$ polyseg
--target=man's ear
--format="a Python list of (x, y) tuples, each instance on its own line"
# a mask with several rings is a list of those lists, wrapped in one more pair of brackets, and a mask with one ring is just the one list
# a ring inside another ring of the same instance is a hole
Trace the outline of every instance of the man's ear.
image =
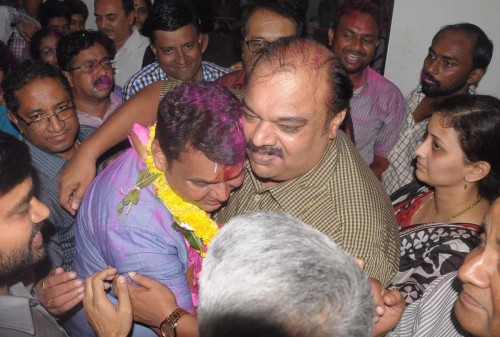
[[(150, 46), (150, 48), (155, 58), (157, 59), (157, 50), (154, 45), (154, 43), (151, 43)], [(155, 32), (151, 33), (154, 34), (154, 33)]]
[(156, 139), (152, 142), (151, 149), (156, 168), (163, 172), (166, 172), (168, 168), (168, 164), (167, 159), (164, 153), (161, 148), (157, 139)]
[(340, 126), (344, 120), (348, 109), (344, 109), (335, 115), (329, 123), (328, 130), (329, 139), (334, 139), (337, 135), (338, 130)]
[(491, 170), (491, 164), (485, 161), (479, 161), (470, 165), (470, 170), (468, 174), (466, 175), (465, 180), (470, 183), (478, 182), (479, 181), (488, 175)]
[(70, 72), (66, 71), (62, 71), (62, 72), (68, 81), (71, 87), (73, 88), (74, 86), (72, 79), (72, 74)]
[(20, 122), (17, 116), (9, 110), (8, 111), (8, 116), (12, 123), (19, 129), (22, 134), (25, 134), (24, 124), (20, 123)]
[(335, 37), (335, 32), (333, 28), (329, 28), (328, 33), (328, 46), (331, 47), (332, 47), (333, 43), (334, 35)]
[(481, 80), (485, 73), (484, 69), (478, 68), (476, 68), (470, 73), (468, 79), (467, 78), (467, 83), (470, 85), (474, 85), (478, 83)]

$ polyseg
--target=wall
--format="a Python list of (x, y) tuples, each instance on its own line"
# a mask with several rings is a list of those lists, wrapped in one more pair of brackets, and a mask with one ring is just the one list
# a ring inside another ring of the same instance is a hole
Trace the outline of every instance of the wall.
[(486, 74), (483, 78), (478, 88), (478, 93), (488, 94), (500, 97), (500, 31), (499, 27), (500, 13), (500, 0), (395, 0), (385, 71), (385, 76), (397, 85), (405, 96), (417, 86), (422, 65), (434, 35), (443, 25), (465, 22), (474, 23), (483, 29), (494, 44), (493, 58)]

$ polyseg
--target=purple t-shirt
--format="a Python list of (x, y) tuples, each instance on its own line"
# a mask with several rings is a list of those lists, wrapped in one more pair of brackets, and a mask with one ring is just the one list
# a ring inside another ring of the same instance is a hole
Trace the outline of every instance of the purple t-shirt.
[[(138, 204), (133, 206), (128, 214), (124, 208), (121, 220), (116, 208), (129, 189), (134, 188), (140, 170), (147, 169), (132, 147), (99, 174), (88, 189), (78, 212), (76, 224), (76, 251), (74, 261), (74, 269), (80, 278), (84, 278), (110, 265), (116, 268), (120, 274), (135, 271), (148, 276), (168, 286), (175, 295), (179, 306), (189, 311), (192, 307), (191, 296), (185, 275), (187, 270), (187, 250), (183, 237), (171, 227), (173, 220), (167, 209), (154, 194), (150, 186), (141, 190)], [(65, 324), (71, 336), (92, 336), (93, 332), (85, 317), (82, 309)], [(156, 336), (153, 331), (135, 323), (131, 337)], [(116, 302), (116, 295), (111, 292), (107, 297)]]

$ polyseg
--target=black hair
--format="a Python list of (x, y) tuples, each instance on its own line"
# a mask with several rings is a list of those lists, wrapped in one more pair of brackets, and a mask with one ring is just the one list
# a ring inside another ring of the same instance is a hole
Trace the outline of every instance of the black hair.
[(108, 54), (110, 59), (114, 59), (116, 51), (116, 48), (112, 40), (110, 39), (104, 34), (99, 31), (92, 31), (84, 30), (75, 32), (63, 37), (58, 41), (57, 48), (57, 61), (61, 70), (66, 71), (74, 67), (74, 58), (83, 50), (85, 50), (97, 43), (103, 46)]
[(376, 24), (377, 28), (377, 34), (380, 35), (382, 29), (383, 23), (383, 19), (379, 7), (372, 3), (363, 1), (345, 1), (342, 5), (338, 7), (336, 15), (332, 24), (332, 28), (336, 29), (340, 23), (342, 17), (353, 12), (359, 12), (365, 14), (369, 14), (374, 20)]
[(20, 103), (15, 93), (27, 85), (39, 79), (49, 78), (53, 78), (61, 82), (68, 93), (72, 102), (74, 101), (72, 90), (68, 81), (60, 69), (52, 65), (39, 61), (28, 60), (19, 64), (13, 65), (6, 75), (2, 85), (4, 92), (4, 97), (8, 110), (17, 116)]
[(194, 7), (187, 0), (172, 0), (168, 1), (155, 1), (143, 26), (143, 34), (149, 37), (154, 44), (155, 36), (154, 32), (158, 30), (171, 32), (188, 25), (194, 25), (198, 34), (200, 31), (200, 19)]
[(41, 52), (40, 47), (42, 40), (43, 39), (48, 36), (52, 35), (58, 38), (59, 40), (62, 36), (62, 34), (58, 29), (54, 28), (43, 28), (39, 30), (32, 36), (30, 43), (30, 55), (32, 59), (36, 60), (40, 60), (41, 58)]
[(242, 19), (245, 24), (242, 27), (242, 36), (245, 37), (246, 33), (246, 23), (252, 14), (258, 10), (266, 10), (272, 12), (276, 14), (284, 17), (290, 20), (295, 23), (296, 27), (296, 36), (302, 36), (304, 32), (304, 29), (306, 21), (306, 17), (304, 9), (302, 8), (297, 0), (254, 0), (251, 4), (248, 10)]
[(220, 164), (233, 165), (243, 162), (245, 158), (245, 141), (242, 131), (242, 104), (225, 86), (212, 82), (199, 82), (187, 81), (167, 93), (160, 103), (158, 113), (158, 118), (155, 137), (159, 142), (160, 146), (168, 161), (176, 160), (187, 147), (191, 147), (204, 153), (207, 158)]
[(476, 25), (469, 23), (457, 23), (459, 24), (448, 25), (441, 28), (435, 35), (432, 40), (433, 45), (440, 37), (444, 33), (449, 31), (458, 32), (462, 32), (471, 35), (475, 38), (475, 45), (472, 57), (473, 69), (482, 69), (486, 72), (487, 69), (492, 57), (493, 51), (493, 43), (482, 29)]
[(456, 95), (442, 100), (434, 105), (434, 111), (442, 117), (442, 127), (452, 127), (458, 135), (459, 142), (468, 164), (483, 161), (490, 163), (491, 168), (487, 176), (477, 182), (478, 192), (480, 196), (492, 202), (500, 195), (500, 157), (497, 150), (500, 149), (500, 100), (494, 97), (486, 95)]
[(8, 193), (14, 188), (28, 178), (33, 175), (33, 169), (31, 163), (31, 158), (28, 146), (23, 142), (18, 140), (14, 137), (0, 130), (0, 196), (3, 196)]
[(85, 21), (86, 20), (88, 19), (89, 13), (87, 5), (82, 1), (80, 0), (66, 0), (65, 3), (68, 7), (71, 15), (80, 14), (81, 14)]
[(53, 0), (49, 0), (49, 1), (42, 3), (40, 7), (38, 15), (38, 19), (42, 28), (47, 27), (49, 22), (51, 18), (58, 17), (65, 17), (69, 25), (71, 15), (70, 10), (67, 5), (58, 1)]

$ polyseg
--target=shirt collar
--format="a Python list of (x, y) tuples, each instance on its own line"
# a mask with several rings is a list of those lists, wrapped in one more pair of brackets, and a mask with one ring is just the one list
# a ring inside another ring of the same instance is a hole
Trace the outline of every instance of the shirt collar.
[(31, 310), (31, 308), (39, 305), (39, 301), (30, 296), (26, 289), (21, 283), (17, 283), (9, 288), (10, 296), (0, 296), (0, 306), (2, 311), (2, 315), (0, 315), (0, 329), (7, 329), (24, 332), (30, 335), (35, 335), (35, 327)]

